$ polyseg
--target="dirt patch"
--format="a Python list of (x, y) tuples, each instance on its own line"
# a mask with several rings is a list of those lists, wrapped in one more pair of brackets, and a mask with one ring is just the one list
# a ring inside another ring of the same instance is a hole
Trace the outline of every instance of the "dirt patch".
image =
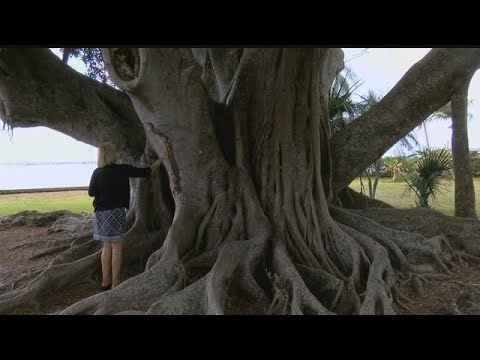
[(225, 311), (225, 315), (267, 315), (268, 309), (268, 304), (257, 303), (253, 303), (245, 301), (241, 297), (229, 296), (227, 299)]
[[(73, 285), (50, 293), (40, 297), (37, 304), (30, 306), (25, 306), (17, 308), (7, 315), (36, 315), (55, 314), (65, 309), (69, 306), (83, 299), (102, 292), (100, 288), (101, 280), (100, 276), (96, 275), (91, 281)], [(136, 310), (145, 312), (149, 309), (147, 307), (139, 305), (137, 306), (133, 306), (131, 310)], [(126, 280), (130, 277), (136, 275), (132, 272), (122, 274), (122, 282)]]
[(82, 299), (100, 292), (98, 285), (94, 283), (81, 283), (56, 291), (44, 296), (40, 297), (37, 304), (33, 306), (23, 306), (15, 309), (8, 315), (38, 315), (53, 314), (63, 310), (70, 305)]
[[(57, 244), (75, 237), (69, 232), (48, 232), (49, 226), (23, 226), (16, 226), (0, 229), (0, 287), (4, 287), (0, 293), (8, 292), (12, 288), (5, 288), (5, 284), (12, 284), (16, 287), (23, 285), (46, 268), (58, 253), (54, 253), (39, 257), (35, 257), (47, 251), (51, 251)], [(99, 285), (100, 281), (97, 277), (90, 282), (79, 284), (50, 293), (38, 299), (37, 305), (26, 306), (15, 309), (11, 314), (50, 314), (61, 310), (80, 299), (100, 292)]]
[(48, 227), (40, 227), (18, 226), (0, 230), (0, 286), (5, 283), (17, 278), (22, 274), (32, 273), (47, 266), (56, 254), (47, 255), (36, 259), (31, 258), (51, 248), (51, 241), (60, 240), (70, 235), (58, 233), (47, 234)]
[[(38, 255), (52, 250), (59, 246), (64, 246), (78, 236), (67, 231), (52, 232), (50, 226), (31, 226), (23, 225), (0, 228), (0, 294), (10, 292), (12, 282), (16, 288), (26, 285), (29, 281), (42, 272), (58, 254), (58, 252), (39, 257)], [(94, 295), (101, 292), (101, 275), (99, 271), (93, 278), (79, 284), (75, 284), (58, 290), (54, 290), (38, 298), (35, 304), (19, 307), (7, 314), (16, 315), (35, 315), (56, 313), (84, 298)], [(122, 282), (133, 276), (137, 275), (142, 269), (133, 266), (124, 270), (121, 276)], [(137, 306), (134, 310), (147, 311), (145, 307)]]
[[(396, 307), (397, 313), (403, 315), (453, 315), (468, 314), (468, 309), (462, 308), (462, 301), (472, 293), (480, 290), (480, 265), (469, 264), (464, 266), (457, 266), (454, 270), (455, 275), (453, 279), (443, 280), (430, 280), (422, 296), (415, 296), (407, 281), (400, 285), (403, 294), (409, 297), (410, 302), (405, 304), (409, 310)], [(453, 310), (459, 307), (460, 313)]]

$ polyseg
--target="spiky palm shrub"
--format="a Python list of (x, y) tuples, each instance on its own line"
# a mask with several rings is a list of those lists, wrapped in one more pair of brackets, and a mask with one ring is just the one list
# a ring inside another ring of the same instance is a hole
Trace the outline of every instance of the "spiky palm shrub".
[(416, 206), (430, 208), (430, 199), (435, 200), (439, 194), (444, 195), (442, 190), (446, 190), (446, 186), (450, 181), (448, 175), (448, 171), (452, 169), (452, 161), (450, 151), (446, 149), (425, 149), (418, 153), (419, 157), (412, 171), (407, 174), (405, 181), (407, 185), (404, 193), (415, 193), (415, 198)]
[(341, 130), (346, 124), (357, 116), (356, 111), (357, 104), (352, 100), (352, 96), (355, 90), (362, 84), (359, 80), (350, 85), (349, 80), (354, 80), (354, 75), (350, 72), (348, 72), (344, 75), (339, 73), (334, 80), (329, 92), (329, 108), (331, 135)]

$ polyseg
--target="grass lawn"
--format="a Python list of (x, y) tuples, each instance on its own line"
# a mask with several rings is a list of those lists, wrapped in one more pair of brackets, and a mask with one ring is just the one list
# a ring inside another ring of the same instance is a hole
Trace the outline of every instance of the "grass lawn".
[(0, 216), (11, 214), (27, 210), (35, 210), (39, 212), (48, 212), (58, 210), (69, 210), (73, 212), (84, 212), (93, 213), (93, 208), (92, 204), (93, 198), (89, 197), (87, 191), (66, 191), (58, 192), (34, 193), (0, 195)]
[[(415, 206), (415, 202), (413, 193), (409, 194), (403, 194), (406, 186), (406, 182), (397, 182), (393, 183), (391, 179), (387, 178), (381, 178), (377, 188), (376, 198), (398, 208), (410, 208), (411, 206)], [(431, 204), (433, 208), (448, 215), (454, 215), (454, 184), (453, 180), (448, 187), (448, 191), (442, 191), (444, 195), (439, 195)], [(474, 183), (476, 198), (476, 208), (477, 214), (480, 214), (480, 178), (474, 178)], [(350, 185), (355, 191), (360, 191), (360, 182), (357, 177)], [(363, 178), (363, 184), (368, 195), (368, 182)]]
[[(62, 192), (39, 193), (0, 195), (0, 216), (11, 214), (26, 210), (35, 210), (41, 212), (46, 212), (65, 209), (74, 212), (84, 212), (93, 213), (93, 208), (92, 203), (93, 199), (88, 196), (87, 191), (64, 191)], [(413, 194), (403, 194), (405, 187), (405, 182), (400, 182), (392, 183), (391, 179), (385, 178), (380, 180), (377, 189), (377, 198), (398, 208), (409, 208), (415, 204), (414, 198)], [(453, 215), (454, 211), (454, 186), (453, 181), (449, 187), (449, 191), (444, 192), (445, 196), (441, 195), (432, 203), (432, 207), (448, 215)], [(474, 178), (474, 183), (476, 194), (476, 204), (477, 214), (480, 214), (480, 178)], [(354, 190), (360, 191), (360, 180), (356, 179), (350, 185)], [(368, 185), (364, 178), (364, 186)]]

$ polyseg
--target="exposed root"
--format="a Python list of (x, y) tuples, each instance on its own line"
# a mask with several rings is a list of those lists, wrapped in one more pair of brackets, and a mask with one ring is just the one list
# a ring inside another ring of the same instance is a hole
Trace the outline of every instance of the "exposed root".
[(14, 290), (24, 285), (43, 271), (44, 270), (32, 270), (34, 271), (29, 271), (29, 272), (20, 276), (20, 277), (13, 281), (4, 285), (0, 286), (0, 295)]
[(274, 291), (274, 296), (270, 306), (268, 310), (269, 315), (277, 314), (282, 315), (288, 315), (289, 311), (291, 308), (291, 300), (290, 296), (292, 291), (291, 285), (286, 278), (280, 278), (275, 274), (272, 280), (272, 284)]
[(460, 258), (466, 260), (470, 261), (477, 264), (480, 264), (480, 257), (471, 255), (467, 253), (460, 251), (457, 252), (457, 253)]
[(70, 248), (70, 245), (61, 245), (44, 251), (40, 253), (34, 255), (28, 258), (29, 260), (33, 260), (38, 259), (43, 257), (52, 255)]
[(207, 272), (200, 270), (205, 274), (182, 290), (167, 296), (162, 297), (152, 305), (147, 314), (223, 314), (225, 310), (225, 302), (229, 294), (236, 293), (254, 301), (267, 302), (267, 297), (265, 292), (254, 278), (255, 270), (261, 267), (262, 257), (270, 232), (268, 223), (260, 207), (250, 180), (243, 174), (234, 168), (229, 174), (227, 191), (218, 193), (208, 211), (200, 224), (193, 249), (183, 256), (182, 260), (186, 270), (186, 274), (195, 274), (195, 269), (212, 269)]
[[(393, 305), (394, 301), (400, 307), (408, 309), (404, 304), (406, 299), (398, 290), (395, 284), (396, 280), (402, 281), (406, 277), (417, 296), (422, 296), (429, 283), (427, 279), (447, 279), (452, 277), (453, 273), (454, 262), (460, 260), (459, 256), (452, 248), (444, 236), (438, 235), (430, 238), (426, 238), (418, 234), (414, 234), (387, 228), (372, 221), (338, 208), (332, 207), (331, 212), (336, 220), (346, 225), (340, 225), (345, 232), (352, 236), (356, 240), (365, 242), (361, 245), (366, 249), (371, 259), (371, 253), (366, 246), (376, 248), (377, 255), (371, 263), (369, 277), (367, 283), (367, 294), (369, 287), (376, 289), (377, 303), (371, 299), (367, 302), (367, 296), (364, 301), (360, 313), (375, 313), (394, 314)], [(390, 264), (391, 259), (393, 268)]]
[[(53, 259), (47, 268), (40, 272), (28, 274), (12, 283), (1, 286), (3, 291), (0, 297), (0, 313), (8, 312), (9, 310), (19, 306), (28, 305), (38, 306), (38, 300), (43, 294), (54, 291), (58, 291), (64, 287), (84, 282), (89, 282), (95, 274), (100, 273), (100, 264), (101, 242), (92, 240), (91, 234), (87, 234), (69, 239), (70, 244), (58, 246), (47, 250), (34, 256), (36, 258), (46, 256), (59, 251), (65, 250)], [(130, 250), (124, 260), (127, 265), (138, 262), (149, 250), (149, 246), (159, 243), (160, 232), (145, 235), (146, 240), (142, 246), (138, 244), (138, 237), (131, 235), (125, 247)]]
[(445, 215), (437, 211), (419, 208), (411, 209), (385, 209), (371, 208), (373, 209), (354, 210), (350, 212), (372, 220), (388, 228), (403, 231), (410, 233), (418, 233), (428, 238), (433, 237), (439, 234), (443, 234), (448, 242), (457, 250), (475, 256), (480, 256), (480, 221), (473, 219), (461, 218)]
[(463, 286), (469, 287), (470, 286), (480, 286), (480, 284), (470, 283), (467, 284), (459, 281), (451, 281), (458, 284), (459, 284)]
[(65, 210), (61, 210), (52, 212), (44, 213), (39, 213), (36, 211), (24, 211), (19, 213), (6, 216), (0, 217), (0, 229), (17, 226), (29, 226), (33, 227), (46, 226), (51, 226), (55, 222), (63, 218), (80, 219), (89, 218), (84, 214), (78, 214)]
[(68, 244), (72, 247), (80, 245), (92, 239), (93, 234), (94, 233), (90, 232), (80, 236), (70, 236), (63, 238), (53, 240), (47, 237), (37, 237), (31, 240), (22, 243), (12, 247), (7, 250), (14, 250), (21, 249), (40, 244), (45, 244), (50, 247), (62, 246)]
[(343, 281), (323, 270), (310, 268), (303, 265), (297, 264), (296, 267), (303, 280), (308, 288), (316, 298), (322, 301), (332, 313), (338, 307), (342, 296), (346, 289)]
[(72, 305), (59, 314), (66, 315), (91, 314), (97, 315), (118, 313), (124, 311), (143, 309), (145, 310), (160, 296), (170, 289), (175, 290), (179, 290), (178, 283), (182, 283), (184, 277), (182, 268), (177, 258), (172, 257), (164, 257), (154, 266), (142, 273), (125, 281), (118, 286), (109, 291), (97, 294), (82, 300)]
[(224, 245), (215, 264), (209, 273), (197, 281), (180, 291), (163, 297), (151, 306), (147, 314), (214, 314), (219, 315), (224, 314), (227, 294), (232, 290), (254, 301), (266, 302), (267, 298), (264, 292), (256, 282), (251, 273), (251, 267), (257, 265), (262, 245), (251, 241), (238, 241)]
[[(291, 289), (291, 300), (284, 295), (283, 294), (284, 301), (290, 300), (290, 314), (295, 315), (306, 314), (311, 315), (315, 314), (322, 315), (332, 314), (309, 290), (305, 284), (300, 274), (291, 260), (284, 246), (278, 241), (274, 244), (273, 255), (272, 269), (282, 281), (281, 293), (285, 293), (286, 289)], [(271, 306), (271, 310), (276, 307)], [(281, 311), (285, 308), (284, 304)]]
[(82, 244), (72, 247), (64, 252), (60, 254), (51, 261), (50, 266), (66, 264), (74, 262), (80, 260), (85, 257), (89, 256), (94, 253), (101, 251), (101, 244), (97, 241), (90, 239), (90, 240)]
[(49, 229), (47, 233), (62, 232), (67, 232), (73, 234), (84, 234), (90, 232), (93, 227), (93, 216), (86, 214), (81, 214), (81, 216), (65, 216), (55, 221)]
[(99, 264), (100, 252), (98, 252), (86, 257), (72, 263), (57, 265), (51, 265), (27, 285), (16, 290), (0, 295), (0, 313), (5, 313), (16, 307), (24, 305), (31, 305), (38, 306), (38, 299), (41, 294), (59, 289), (65, 286), (85, 281), (92, 276), (95, 272), (99, 271)]
[(359, 310), (359, 314), (393, 314), (394, 312), (392, 305), (393, 303), (392, 288), (395, 282), (395, 278), (393, 270), (391, 266), (389, 257), (385, 248), (376, 243), (369, 237), (359, 232), (354, 229), (344, 225), (340, 225), (341, 228), (364, 248), (367, 255), (369, 264), (367, 282), (362, 304)]
[(332, 216), (339, 222), (347, 225), (368, 236), (386, 248), (389, 253), (389, 257), (393, 255), (392, 265), (403, 272), (430, 273), (436, 273), (440, 272), (452, 275), (450, 268), (453, 266), (452, 260), (459, 259), (444, 237), (438, 236), (428, 239), (419, 234), (409, 233), (388, 228), (348, 211), (335, 207), (331, 207)]

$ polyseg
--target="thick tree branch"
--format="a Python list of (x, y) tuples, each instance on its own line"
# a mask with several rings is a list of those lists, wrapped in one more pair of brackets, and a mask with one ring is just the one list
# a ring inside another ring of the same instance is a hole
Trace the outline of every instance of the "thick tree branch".
[(480, 48), (439, 48), (431, 51), (420, 61), (413, 66), (390, 92), (374, 107), (358, 119), (352, 122), (333, 137), (331, 141), (333, 161), (333, 190), (337, 192), (343, 189), (362, 171), (380, 157), (399, 140), (410, 132), (432, 113), (450, 100), (453, 93), (480, 65)]
[(145, 148), (145, 134), (142, 126), (127, 95), (117, 90), (86, 77), (67, 66), (48, 49), (42, 48), (12, 48), (0, 51), (0, 118), (11, 127), (24, 127), (45, 126), (68, 135), (80, 141), (96, 146), (107, 140), (113, 143), (123, 158), (138, 158)]

